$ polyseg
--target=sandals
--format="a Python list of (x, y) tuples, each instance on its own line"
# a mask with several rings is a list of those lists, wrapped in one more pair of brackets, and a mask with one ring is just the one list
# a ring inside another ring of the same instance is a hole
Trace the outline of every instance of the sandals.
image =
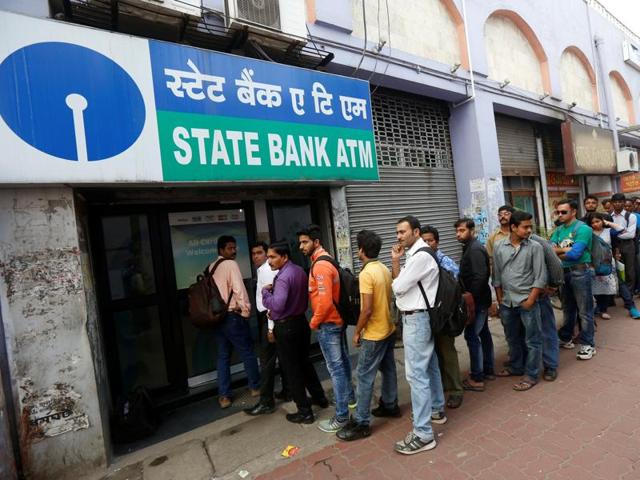
[(516, 376), (520, 376), (523, 374), (517, 374), (510, 371), (507, 367), (499, 372), (496, 373), (496, 376), (499, 377), (507, 377)]
[(527, 378), (526, 378), (513, 385), (513, 390), (518, 391), (526, 391), (534, 387), (537, 383), (537, 382), (531, 379)]
[(463, 396), (461, 395), (450, 395), (448, 399), (446, 404), (447, 408), (454, 409), (459, 408), (461, 405), (463, 401)]
[(463, 389), (467, 391), (480, 392), (484, 392), (485, 388), (484, 384), (482, 385), (472, 385), (469, 381), (468, 379), (465, 379), (462, 381)]

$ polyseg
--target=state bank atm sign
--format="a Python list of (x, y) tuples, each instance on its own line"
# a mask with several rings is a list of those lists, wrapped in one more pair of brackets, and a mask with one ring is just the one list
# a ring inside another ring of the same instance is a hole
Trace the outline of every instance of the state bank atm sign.
[(192, 48), (7, 13), (0, 13), (0, 146), (0, 183), (53, 183), (158, 182), (318, 180), (345, 181), (378, 180), (368, 82)]

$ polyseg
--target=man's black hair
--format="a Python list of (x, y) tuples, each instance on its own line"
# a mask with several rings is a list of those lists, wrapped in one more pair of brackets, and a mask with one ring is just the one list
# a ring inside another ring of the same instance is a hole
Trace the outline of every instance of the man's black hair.
[(282, 256), (286, 256), (289, 258), (291, 254), (290, 248), (288, 242), (284, 241), (285, 240), (281, 240), (271, 243), (268, 247), (268, 248), (274, 250), (278, 255)]
[(571, 209), (577, 210), (578, 209), (578, 205), (577, 201), (573, 199), (563, 198), (557, 202), (557, 206), (567, 204), (569, 205)]
[(223, 249), (230, 243), (237, 243), (235, 238), (232, 236), (227, 235), (223, 235), (218, 238), (217, 243), (218, 252)]
[(426, 226), (422, 226), (420, 230), (422, 236), (423, 235), (429, 233), (431, 233), (433, 236), (436, 242), (439, 242), (439, 233), (437, 229), (434, 226), (430, 225), (424, 225)]
[(253, 243), (251, 247), (251, 251), (256, 248), (262, 248), (266, 254), (268, 248), (268, 244), (266, 242), (262, 241), (258, 241), (254, 243)]
[(308, 236), (312, 241), (319, 240), (322, 244), (322, 234), (321, 229), (318, 225), (314, 224), (310, 224), (300, 230), (296, 234), (298, 237), (302, 235)]
[(467, 229), (471, 230), (475, 230), (475, 223), (473, 219), (464, 217), (457, 220), (454, 224), (454, 228), (458, 228), (460, 226), (465, 225)]
[(404, 223), (402, 222), (407, 222), (410, 226), (412, 230), (419, 229), (420, 229), (421, 226), (419, 220), (415, 216), (409, 215), (404, 217), (403, 217), (397, 221), (397, 224)]
[(382, 240), (380, 236), (375, 232), (370, 230), (361, 230), (357, 235), (357, 242), (358, 248), (363, 250), (365, 256), (370, 259), (374, 259), (378, 257), (380, 251), (382, 246)]
[(515, 210), (517, 211), (514, 211), (510, 219), (510, 220), (509, 224), (517, 227), (518, 226), (524, 221), (531, 220), (534, 216), (530, 213), (525, 211), (519, 210)]
[(515, 210), (511, 205), (507, 204), (503, 205), (504, 206), (499, 207), (498, 212), (499, 213), (503, 211), (507, 211), (513, 214)]
[(602, 206), (603, 206), (607, 203), (611, 203), (611, 199), (609, 198), (605, 199), (604, 198), (601, 202)]
[(626, 199), (625, 195), (622, 193), (616, 193), (612, 195), (611, 200), (612, 202), (617, 201), (623, 201), (623, 203)]
[(588, 199), (596, 200), (597, 203), (599, 201), (597, 197), (594, 195), (590, 194), (584, 197), (584, 202), (585, 204)]

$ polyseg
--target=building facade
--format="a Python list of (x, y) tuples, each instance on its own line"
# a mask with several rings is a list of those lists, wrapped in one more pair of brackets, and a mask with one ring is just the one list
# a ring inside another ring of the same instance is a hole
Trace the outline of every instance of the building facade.
[[(403, 0), (166, 1), (162, 9), (143, 0), (112, 1), (44, 0), (25, 2), (0, 0), (0, 82), (11, 94), (0, 99), (0, 282), (1, 347), (0, 446), (12, 443), (12, 462), (33, 478), (71, 475), (112, 461), (114, 435), (109, 424), (119, 399), (142, 384), (162, 406), (215, 395), (215, 344), (210, 334), (191, 327), (186, 310), (186, 288), (215, 252), (215, 241), (220, 234), (233, 233), (240, 244), (239, 262), (248, 284), (252, 273), (247, 251), (252, 241), (287, 239), (295, 248), (295, 232), (303, 224), (317, 222), (325, 232), (327, 246), (343, 264), (359, 270), (354, 237), (363, 227), (378, 231), (385, 241), (381, 258), (387, 262), (397, 219), (410, 213), (440, 229), (442, 248), (454, 257), (460, 253), (451, 224), (461, 214), (475, 219), (481, 241), (497, 226), (496, 211), (505, 201), (532, 213), (541, 229), (551, 227), (554, 201), (565, 196), (581, 199), (586, 192), (603, 196), (635, 186), (630, 177), (620, 185), (616, 151), (640, 147), (640, 134), (633, 129), (640, 113), (640, 61), (627, 54), (640, 40), (595, 1)], [(241, 382), (241, 367), (233, 370)]]

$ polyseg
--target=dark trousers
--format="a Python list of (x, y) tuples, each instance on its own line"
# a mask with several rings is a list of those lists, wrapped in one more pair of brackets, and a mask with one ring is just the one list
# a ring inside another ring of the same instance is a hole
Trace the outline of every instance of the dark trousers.
[[(268, 332), (266, 311), (257, 313), (259, 329), (260, 347), (261, 385), (260, 386), (260, 402), (271, 405), (274, 403), (274, 388), (276, 372), (276, 366), (278, 358), (276, 344), (269, 342), (267, 337)], [(288, 387), (283, 373), (282, 378), (282, 385), (283, 391), (287, 392)]]
[(309, 358), (310, 330), (308, 323), (304, 314), (281, 322), (276, 322), (274, 328), (274, 334), (276, 341), (277, 353), (289, 385), (289, 389), (299, 411), (306, 413), (312, 409), (304, 388), (308, 390), (314, 400), (322, 400), (326, 398), (316, 372)]
[(458, 353), (455, 347), (455, 338), (447, 335), (439, 334), (434, 335), (435, 348), (439, 362), (443, 390), (453, 396), (463, 396), (464, 392), (460, 372)]
[(635, 289), (636, 269), (635, 270), (636, 258), (636, 249), (634, 240), (619, 240), (616, 245), (621, 254), (621, 260), (625, 267), (625, 282), (632, 295)]

